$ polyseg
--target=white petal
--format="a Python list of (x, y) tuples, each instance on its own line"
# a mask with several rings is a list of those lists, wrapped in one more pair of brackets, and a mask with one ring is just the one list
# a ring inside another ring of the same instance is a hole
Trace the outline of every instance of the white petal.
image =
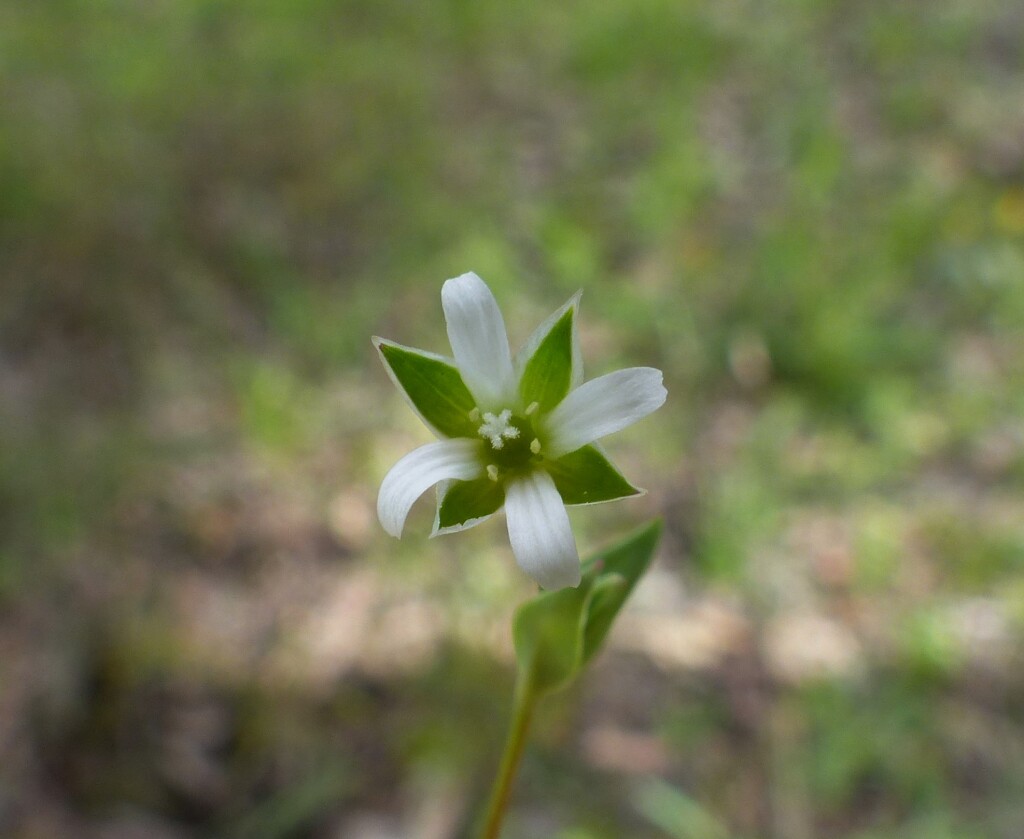
[(513, 552), (520, 567), (544, 588), (552, 590), (579, 585), (581, 578), (580, 562), (566, 509), (550, 476), (544, 471), (535, 471), (529, 475), (511, 480), (507, 485), (505, 506), (509, 536)]
[(514, 376), (506, 329), (499, 307), (490, 290), (475, 273), (467, 273), (445, 282), (442, 288), (442, 300), (449, 339), (455, 359), (466, 384), (482, 409), (502, 409), (514, 394)]
[(548, 437), (545, 448), (550, 457), (558, 457), (626, 427), (654, 411), (664, 403), (667, 394), (662, 382), (662, 372), (653, 368), (629, 368), (605, 375), (585, 383), (568, 394), (565, 398), (546, 418)]
[(438, 441), (419, 447), (401, 459), (386, 475), (379, 491), (377, 509), (380, 522), (386, 532), (395, 537), (400, 537), (407, 516), (414, 503), (427, 489), (441, 481), (449, 479), (468, 480), (480, 477), (485, 473), (481, 457), (482, 441), (458, 438)]
[(523, 371), (540, 344), (555, 325), (570, 308), (576, 308), (573, 321), (570, 389), (578, 386), (582, 380), (583, 374), (582, 354), (578, 337), (578, 319), (579, 305), (582, 294), (581, 289), (566, 303), (545, 320), (534, 332), (517, 353), (514, 362), (517, 381), (521, 378)]

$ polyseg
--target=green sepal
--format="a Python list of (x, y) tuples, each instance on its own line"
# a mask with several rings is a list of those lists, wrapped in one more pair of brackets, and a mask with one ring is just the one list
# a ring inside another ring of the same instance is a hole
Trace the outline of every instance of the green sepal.
[(451, 528), (459, 528), (491, 515), (499, 509), (504, 501), (504, 490), (498, 483), (486, 477), (469, 481), (453, 481), (439, 500), (435, 530), (435, 534)]
[(574, 589), (568, 588), (552, 592), (542, 592), (518, 608), (513, 620), (513, 638), (521, 683), (535, 695), (562, 689), (568, 685), (599, 649), (621, 608), (651, 561), (661, 532), (661, 521), (654, 521), (618, 544), (596, 555), (583, 564), (581, 585)]
[(541, 413), (551, 410), (566, 396), (572, 383), (574, 356), (574, 321), (576, 305), (569, 305), (564, 312), (553, 324), (526, 362), (520, 381), (520, 397), (525, 408), (536, 401)]
[(643, 490), (636, 488), (619, 472), (595, 445), (587, 445), (556, 460), (546, 462), (545, 467), (552, 478), (565, 504), (570, 505), (597, 503), (642, 494)]
[(478, 424), (469, 418), (476, 405), (455, 364), (439, 356), (378, 338), (373, 341), (393, 379), (424, 422), (440, 434), (447, 437), (475, 437)]

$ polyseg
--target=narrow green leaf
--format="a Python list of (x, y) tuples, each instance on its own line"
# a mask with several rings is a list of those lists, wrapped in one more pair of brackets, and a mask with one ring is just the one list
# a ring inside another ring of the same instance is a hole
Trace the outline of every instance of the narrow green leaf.
[(496, 482), (486, 477), (478, 480), (453, 482), (441, 500), (438, 509), (438, 530), (463, 525), (469, 521), (491, 515), (500, 508), (504, 500), (503, 488)]
[(661, 532), (662, 526), (659, 519), (637, 531), (621, 543), (594, 556), (583, 565), (584, 576), (593, 575), (616, 578), (621, 582), (616, 587), (604, 590), (600, 599), (593, 603), (584, 632), (582, 660), (585, 664), (596, 653), (611, 627), (616, 616), (651, 563)]
[(640, 494), (642, 491), (630, 484), (616, 469), (597, 447), (589, 445), (553, 461), (549, 461), (546, 466), (565, 504), (570, 505), (602, 502)]
[(536, 694), (564, 688), (596, 653), (633, 588), (650, 563), (661, 531), (660, 522), (655, 522), (638, 531), (621, 543), (596, 555), (584, 564), (581, 584), (578, 588), (540, 593), (517, 610), (513, 624), (513, 636), (520, 676)]
[(477, 424), (468, 417), (475, 406), (475, 402), (464, 382), (459, 371), (453, 364), (438, 356), (381, 339), (375, 339), (376, 346), (393, 379), (425, 423), (446, 437), (475, 437)]
[(676, 839), (729, 839), (730, 834), (722, 822), (685, 793), (670, 786), (660, 779), (651, 779), (639, 786), (633, 797), (636, 808), (653, 823)]
[(567, 394), (571, 385), (573, 356), (573, 337), (575, 306), (570, 306), (541, 341), (525, 366), (520, 383), (520, 395), (525, 406), (537, 401), (541, 413), (554, 408)]
[(355, 774), (348, 762), (337, 761), (318, 767), (311, 767), (306, 777), (297, 779), (248, 810), (235, 822), (230, 824), (222, 834), (233, 839), (279, 839), (304, 832), (330, 804), (351, 791), (356, 782)]
[(561, 688), (570, 681), (578, 669), (580, 653), (580, 622), (593, 580), (585, 580), (575, 589), (568, 588), (553, 592), (543, 592), (521, 606), (516, 612), (513, 623), (513, 637), (518, 666), (526, 675), (526, 682), (535, 693), (543, 693)]
[(629, 592), (629, 582), (619, 574), (612, 573), (599, 576), (593, 586), (586, 607), (586, 617), (583, 628), (581, 659), (581, 665), (585, 664), (599, 647)]

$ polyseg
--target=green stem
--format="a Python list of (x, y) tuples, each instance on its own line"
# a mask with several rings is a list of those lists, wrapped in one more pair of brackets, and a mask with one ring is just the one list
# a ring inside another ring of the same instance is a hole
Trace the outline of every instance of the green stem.
[(517, 680), (514, 693), (513, 715), (496, 779), (492, 787), (483, 827), (479, 839), (498, 839), (508, 803), (513, 780), (521, 759), (536, 697), (529, 678), (521, 675)]

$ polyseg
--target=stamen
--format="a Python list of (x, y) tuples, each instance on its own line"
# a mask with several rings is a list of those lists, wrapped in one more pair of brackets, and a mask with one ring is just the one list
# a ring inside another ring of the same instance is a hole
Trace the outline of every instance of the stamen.
[(486, 468), (487, 475), (490, 480), (497, 483), (498, 477), (498, 467), (494, 464), (489, 464)]
[(541, 445), (539, 439), (535, 438), (531, 441), (530, 447), (530, 451), (535, 455), (539, 454), (541, 450)]

